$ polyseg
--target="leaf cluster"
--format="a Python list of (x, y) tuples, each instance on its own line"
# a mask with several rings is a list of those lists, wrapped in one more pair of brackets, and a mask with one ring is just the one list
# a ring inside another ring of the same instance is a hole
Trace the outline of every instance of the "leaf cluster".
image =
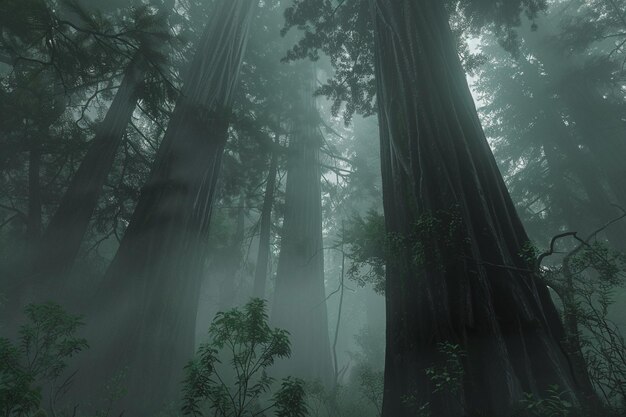
[[(69, 359), (88, 347), (86, 340), (75, 335), (82, 324), (81, 318), (67, 313), (59, 305), (52, 303), (28, 305), (25, 309), (27, 323), (21, 326), (19, 333), (19, 343), (13, 344), (8, 338), (0, 338), (0, 411), (4, 417), (29, 415), (40, 408), (42, 382), (54, 383), (67, 369)], [(65, 391), (71, 382), (71, 375), (58, 387), (57, 392), (51, 393), (53, 400)]]
[(385, 261), (385, 248), (386, 244), (385, 239), (386, 234), (385, 229), (385, 224), (383, 215), (374, 210), (369, 210), (364, 217), (358, 216), (353, 216), (346, 224), (343, 235), (343, 242), (347, 245), (348, 249), (346, 255), (351, 262), (347, 272), (348, 277), (357, 282), (360, 286), (373, 285), (374, 290), (379, 293), (384, 293)]
[[(196, 356), (186, 367), (186, 377), (184, 381), (184, 403), (182, 410), (184, 414), (198, 416), (205, 415), (205, 406), (211, 409), (215, 416), (227, 417), (234, 416), (253, 416), (262, 415), (264, 411), (273, 408), (279, 417), (300, 417), (306, 415), (303, 382), (293, 378), (286, 378), (281, 381), (281, 386), (274, 393), (269, 405), (262, 407), (259, 402), (262, 396), (270, 391), (276, 380), (267, 374), (267, 368), (271, 366), (277, 358), (289, 358), (291, 351), (287, 330), (270, 328), (264, 300), (252, 299), (241, 309), (237, 308), (217, 314), (209, 329), (210, 341), (201, 345)], [(226, 355), (229, 359), (229, 367), (224, 367), (221, 359)]]
[[(344, 123), (349, 124), (354, 114), (371, 115), (376, 113), (374, 69), (374, 38), (371, 2), (367, 0), (296, 0), (285, 10), (285, 25), (282, 31), (283, 35), (294, 26), (302, 32), (302, 37), (285, 57), (287, 61), (306, 58), (317, 61), (323, 53), (329, 58), (335, 72), (333, 77), (329, 79), (317, 90), (317, 94), (325, 95), (333, 102), (331, 110), (334, 116), (343, 110)], [(532, 20), (548, 6), (546, 0), (513, 0), (504, 2), (493, 0), (448, 0), (445, 5), (456, 23), (452, 25), (458, 38), (463, 39), (463, 32), (478, 34), (483, 27), (491, 25), (495, 27), (503, 45), (513, 52), (517, 44), (517, 37), (513, 28), (521, 24), (520, 14), (524, 13)], [(458, 41), (459, 53), (466, 58), (466, 64), (470, 70), (476, 68), (484, 59), (478, 55), (469, 53), (466, 42)]]
[(454, 395), (458, 394), (461, 386), (464, 373), (463, 363), (463, 359), (466, 355), (460, 345), (446, 341), (438, 343), (437, 351), (444, 357), (443, 364), (427, 368), (425, 373), (433, 385), (433, 393), (444, 391), (452, 392)]
[(520, 401), (522, 408), (533, 416), (538, 417), (566, 417), (570, 416), (574, 408), (572, 403), (568, 400), (569, 396), (569, 393), (560, 389), (559, 385), (551, 385), (547, 390), (545, 396), (540, 399), (531, 393), (525, 393), (524, 398)]

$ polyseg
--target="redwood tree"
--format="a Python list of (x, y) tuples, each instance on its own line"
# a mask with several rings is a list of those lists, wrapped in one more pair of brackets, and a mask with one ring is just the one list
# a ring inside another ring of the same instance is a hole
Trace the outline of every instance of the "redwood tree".
[[(457, 49), (458, 40), (450, 29), (448, 10), (456, 10), (466, 17), (471, 25), (480, 26), (494, 20), (504, 36), (518, 22), (523, 5), (531, 15), (539, 10), (543, 2), (440, 1), (368, 0), (371, 24), (347, 11), (363, 12), (363, 1), (345, 2), (344, 11), (311, 1), (301, 0), (287, 13), (288, 23), (306, 29), (304, 38), (290, 57), (314, 56), (320, 48), (334, 55), (342, 82), (332, 80), (320, 89), (338, 102), (349, 100), (349, 111), (377, 110), (379, 118), (383, 188), (388, 257), (386, 270), (387, 340), (383, 417), (413, 416), (421, 409), (439, 417), (479, 414), (503, 416), (511, 413), (527, 391), (543, 398), (552, 383), (571, 393), (574, 403), (578, 402), (578, 387), (560, 343), (564, 336), (560, 320), (544, 284), (535, 276), (530, 258), (524, 255), (528, 240), (503, 181), (481, 127)], [(438, 377), (450, 363), (450, 348), (462, 350), (456, 369), (446, 371), (456, 376), (442, 386)], [(336, 43), (328, 33), (329, 29), (347, 33)], [(370, 61), (367, 53), (373, 38), (374, 57)], [(377, 108), (366, 101), (376, 95)]]
[(319, 119), (313, 95), (313, 74), (309, 71), (310, 77), (304, 81), (305, 87), (301, 89), (298, 101), (293, 110), (290, 139), (287, 154), (287, 178), (285, 196), (285, 209), (272, 312), (271, 318), (275, 326), (289, 330), (293, 356), (282, 366), (285, 373), (310, 380), (317, 379), (329, 386), (332, 382), (332, 373), (324, 281), (324, 264), (322, 234), (321, 177), (319, 155), (322, 139), (319, 129)]
[(204, 252), (216, 183), (228, 129), (233, 95), (242, 61), (255, 0), (218, 0), (215, 5), (185, 78), (185, 82), (158, 152), (147, 184), (143, 187), (140, 198), (116, 255), (107, 271), (92, 320), (94, 332), (93, 342), (96, 366), (90, 379), (100, 376), (102, 380), (127, 366), (128, 395), (122, 405), (131, 415), (150, 415), (177, 390), (184, 366), (193, 353), (197, 300), (205, 256)]
[[(523, 255), (528, 239), (510, 198), (482, 130), (448, 22), (448, 15), (441, 1), (427, 0), (421, 2), (371, 0), (374, 15), (375, 59), (386, 231), (402, 243), (387, 262), (387, 342), (383, 416), (409, 416), (413, 411), (402, 398), (412, 395), (420, 407), (429, 402), (430, 411), (439, 416), (455, 416), (461, 413), (479, 412), (489, 415), (507, 415), (527, 391), (542, 397), (552, 383), (575, 394), (578, 390), (560, 345), (563, 334), (560, 320), (550, 300), (547, 287), (537, 280)], [(459, 344), (466, 353), (459, 390), (435, 391), (433, 382), (426, 371), (445, 359), (436, 345), (443, 342)]]
[[(33, 272), (40, 281), (67, 271), (73, 264), (107, 178), (138, 101), (147, 76), (154, 72), (160, 77), (160, 68), (156, 61), (165, 62), (163, 42), (171, 40), (166, 28), (168, 15), (174, 7), (174, 1), (168, 0), (157, 6), (158, 10), (155, 15), (145, 12), (139, 13), (136, 24), (137, 28), (143, 33), (137, 46), (130, 48), (133, 55), (124, 72), (119, 86), (102, 122), (97, 128), (95, 134), (77, 171), (74, 175), (56, 210), (43, 234), (37, 255), (33, 263)], [(54, 282), (47, 290), (55, 286), (58, 282)]]
[(96, 205), (122, 139), (125, 130), (131, 119), (138, 97), (138, 92), (144, 77), (145, 71), (143, 60), (139, 53), (126, 70), (120, 86), (112, 102), (102, 123), (98, 128), (80, 165), (43, 235), (33, 267), (35, 274), (44, 274), (48, 278), (65, 271), (72, 266)]
[[(46, 300), (67, 301), (67, 286), (57, 278), (70, 269), (74, 262), (121, 143), (124, 134), (133, 114), (147, 76), (160, 72), (156, 61), (165, 62), (163, 42), (172, 39), (164, 28), (168, 14), (173, 5), (173, 1), (158, 6), (158, 11), (154, 13), (145, 8), (135, 10), (131, 27), (123, 26), (120, 30), (131, 35), (111, 35), (110, 37), (121, 41), (123, 48), (114, 43), (99, 46), (107, 52), (106, 58), (117, 58), (133, 53), (123, 73), (120, 84), (102, 122), (97, 127), (77, 170), (72, 176), (59, 204), (42, 233), (42, 215), (38, 173), (43, 145), (40, 136), (46, 136), (54, 119), (39, 127), (40, 133), (33, 138), (30, 154), (29, 183), (35, 197), (32, 201), (33, 210), (29, 210), (33, 251), (25, 258), (10, 284), (11, 299), (8, 310), (12, 316), (19, 315), (19, 310), (29, 302)], [(79, 49), (80, 43), (75, 41), (75, 49), (86, 55), (95, 51)], [(90, 28), (95, 22), (81, 20), (79, 24)], [(106, 66), (102, 67), (103, 75), (110, 76)], [(57, 117), (62, 114), (65, 106), (57, 112)], [(63, 92), (57, 92), (55, 97), (63, 97)], [(92, 31), (94, 37), (100, 36), (98, 32)], [(86, 85), (80, 89), (87, 89)]]
[(260, 223), (259, 243), (253, 288), (253, 297), (265, 298), (270, 251), (271, 230), (272, 226), (271, 215), (274, 202), (274, 197), (276, 185), (276, 179), (278, 167), (278, 156), (276, 151), (271, 151), (270, 160), (263, 201), (259, 223)]

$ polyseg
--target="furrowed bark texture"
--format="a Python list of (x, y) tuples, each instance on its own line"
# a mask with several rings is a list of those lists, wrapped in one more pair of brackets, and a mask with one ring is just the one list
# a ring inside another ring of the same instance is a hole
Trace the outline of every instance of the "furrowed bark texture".
[[(387, 342), (383, 417), (411, 417), (422, 406), (438, 417), (456, 417), (477, 412), (490, 416), (507, 416), (527, 391), (542, 397), (550, 384), (558, 384), (562, 389), (577, 392), (567, 359), (559, 343), (563, 336), (562, 325), (545, 286), (534, 277), (529, 263), (521, 255), (528, 240), (484, 135), (457, 53), (443, 5), (437, 0), (410, 1), (371, 0), (375, 27), (376, 69), (385, 216), (390, 250), (387, 268), (386, 292), (387, 304)], [(437, 392), (432, 379), (426, 375), (427, 368), (447, 366), (447, 357), (438, 346), (442, 341), (459, 345), (466, 355), (462, 360), (462, 378)]]
[(285, 200), (285, 210), (274, 296), (274, 303), (271, 317), (274, 326), (289, 330), (293, 356), (279, 366), (280, 372), (309, 380), (318, 380), (327, 386), (332, 384), (332, 369), (325, 298), (323, 253), (319, 151), (322, 141), (318, 128), (318, 115), (313, 96), (313, 83), (308, 83), (301, 93), (299, 110), (293, 124), (293, 134), (290, 140), (287, 159), (287, 178)]
[(271, 216), (274, 199), (278, 160), (278, 156), (275, 151), (271, 151), (270, 162), (260, 220), (260, 229), (259, 246), (256, 265), (253, 292), (253, 297), (265, 298), (270, 249), (271, 229)]
[(118, 251), (107, 272), (99, 306), (96, 330), (101, 336), (96, 335), (96, 363), (104, 363), (107, 369), (96, 369), (103, 378), (127, 366), (128, 395), (122, 405), (128, 415), (151, 416), (178, 391), (183, 368), (193, 354), (197, 299), (202, 276), (209, 222), (218, 174), (226, 140), (232, 100), (246, 44), (248, 30), (256, 0), (219, 0), (203, 34), (168, 126), (149, 179), (142, 191), (139, 201)]

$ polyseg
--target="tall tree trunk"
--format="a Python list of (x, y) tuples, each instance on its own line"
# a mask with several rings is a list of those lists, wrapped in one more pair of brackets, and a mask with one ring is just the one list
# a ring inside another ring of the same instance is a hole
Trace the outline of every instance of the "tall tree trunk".
[[(59, 206), (52, 217), (42, 236), (35, 258), (26, 272), (30, 276), (25, 280), (27, 284), (43, 287), (36, 291), (50, 298), (54, 292), (62, 292), (63, 285), (53, 278), (67, 271), (72, 267), (107, 178), (113, 164), (125, 131), (130, 122), (137, 104), (139, 92), (145, 79), (148, 63), (145, 55), (149, 53), (148, 49), (156, 47), (150, 42), (146, 41), (137, 51), (125, 70), (119, 87), (101, 124), (97, 127), (95, 136), (89, 144), (87, 151), (62, 198)], [(174, 8), (174, 0), (168, 0), (157, 6), (156, 20), (165, 22), (168, 14)]]
[(48, 133), (47, 129), (41, 131), (31, 132), (31, 148), (29, 154), (28, 177), (28, 204), (26, 232), (29, 250), (29, 254), (27, 258), (32, 260), (31, 256), (36, 246), (36, 243), (40, 237), (42, 226), (42, 201), (40, 177), (41, 176), (42, 140), (40, 135)]
[(276, 182), (278, 159), (277, 151), (271, 151), (270, 163), (268, 173), (262, 209), (260, 219), (260, 227), (259, 246), (255, 271), (253, 294), (254, 297), (265, 298), (271, 239), (271, 218)]
[(138, 99), (138, 91), (145, 74), (145, 64), (139, 54), (129, 65), (125, 73), (120, 86), (111, 104), (103, 121), (97, 129), (96, 134), (61, 200), (60, 204), (45, 230), (33, 272), (37, 274), (44, 274), (49, 278), (66, 271), (72, 266), (108, 175), (110, 171), (125, 131), (130, 121)]
[[(572, 140), (572, 138), (567, 136), (564, 131), (565, 127), (560, 119), (552, 118), (554, 130), (553, 143), (544, 145), (562, 154), (565, 160), (560, 163), (552, 165), (551, 170), (555, 169), (554, 177), (559, 177), (558, 182), (562, 182), (569, 170), (578, 181), (587, 197), (586, 207), (589, 216), (584, 219), (569, 219), (567, 223), (571, 230), (581, 231), (580, 229), (592, 230), (614, 219), (618, 213), (612, 206), (611, 197), (605, 188), (605, 177), (590, 160), (584, 156)], [(623, 224), (619, 223), (613, 225), (604, 232), (609, 242), (617, 249), (622, 250), (626, 249), (626, 229)], [(572, 205), (562, 205), (561, 210), (564, 216), (567, 212), (572, 212)], [(561, 192), (555, 180), (556, 192)], [(566, 167), (562, 166), (567, 163)]]
[(10, 317), (19, 317), (23, 306), (29, 303), (50, 300), (66, 305), (75, 303), (74, 294), (68, 293), (65, 281), (56, 279), (73, 265), (85, 233), (120, 144), (137, 102), (137, 90), (143, 79), (145, 71), (140, 65), (138, 56), (127, 69), (121, 85), (104, 119), (61, 200), (60, 204), (43, 234), (37, 233), (37, 240), (31, 241), (32, 255), (26, 258), (10, 285), (11, 299), (6, 307)]
[[(543, 397), (552, 383), (572, 393), (575, 403), (578, 391), (560, 342), (563, 338), (563, 328), (546, 287), (534, 276), (530, 262), (521, 255), (528, 240), (484, 135), (457, 53), (444, 5), (438, 0), (408, 1), (371, 0), (375, 26), (376, 70), (385, 217), (390, 251), (386, 272), (387, 340), (383, 417), (412, 417), (422, 406), (438, 417), (455, 417), (477, 413), (502, 416), (510, 414), (527, 391)], [(451, 366), (444, 343), (458, 345), (464, 352), (459, 369), (447, 369), (457, 376), (438, 390), (429, 372)]]
[(219, 311), (229, 310), (238, 304), (237, 296), (241, 288), (237, 281), (238, 276), (241, 271), (244, 260), (243, 245), (245, 238), (245, 199), (242, 192), (239, 201), (239, 205), (235, 211), (236, 223), (235, 232), (231, 239), (230, 243), (225, 249), (222, 259), (216, 259), (217, 268), (216, 272), (222, 276), (222, 280), (220, 288), (219, 307)]
[(93, 319), (95, 360), (100, 364), (89, 377), (99, 376), (101, 380), (127, 366), (128, 394), (122, 405), (129, 415), (138, 416), (151, 415), (178, 390), (183, 368), (193, 353), (196, 310), (205, 257), (205, 247), (217, 178), (226, 141), (233, 96), (245, 48), (248, 31), (256, 0), (218, 0), (202, 36), (152, 169), (117, 253), (107, 272)]
[(302, 92), (297, 108), (287, 155), (287, 179), (285, 197), (285, 210), (280, 253), (278, 262), (272, 319), (273, 325), (289, 330), (292, 347), (292, 356), (283, 366), (282, 372), (310, 380), (317, 379), (330, 388), (333, 378), (324, 281), (324, 262), (323, 253), (319, 150), (322, 143), (318, 128), (319, 119), (313, 95), (313, 73)]

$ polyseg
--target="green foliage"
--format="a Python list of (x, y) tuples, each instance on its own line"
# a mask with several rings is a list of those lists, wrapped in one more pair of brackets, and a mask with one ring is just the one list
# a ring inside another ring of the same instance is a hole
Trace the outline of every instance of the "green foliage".
[(569, 394), (565, 391), (561, 391), (558, 385), (551, 385), (548, 389), (544, 398), (540, 399), (536, 398), (536, 396), (530, 393), (525, 393), (525, 397), (521, 402), (522, 408), (533, 416), (540, 417), (566, 417), (570, 416), (574, 409), (572, 403), (568, 400)]
[(382, 408), (382, 404), (384, 388), (384, 370), (377, 370), (373, 369), (369, 366), (363, 364), (356, 369), (356, 376), (359, 385), (359, 389), (365, 398), (371, 402), (379, 412)]
[(460, 389), (464, 373), (463, 365), (462, 361), (465, 354), (460, 345), (447, 342), (442, 342), (438, 344), (438, 351), (444, 356), (445, 360), (442, 365), (430, 367), (426, 369), (426, 374), (434, 386), (433, 393), (437, 393), (443, 391), (447, 391), (454, 394), (459, 394)]
[(304, 386), (301, 380), (288, 377), (281, 382), (281, 388), (275, 393), (273, 398), (276, 409), (276, 417), (304, 417), (308, 415), (307, 407), (303, 400), (305, 396)]
[[(437, 343), (437, 351), (441, 355), (441, 359), (437, 365), (425, 369), (426, 375), (432, 385), (431, 394), (444, 393), (450, 395), (458, 401), (462, 409), (466, 409), (462, 397), (461, 389), (464, 375), (463, 358), (467, 355), (460, 345), (447, 341)], [(420, 402), (417, 398), (416, 392), (404, 397), (403, 402), (406, 406), (412, 408), (418, 417), (431, 417), (431, 406), (430, 402)]]
[(349, 373), (347, 378), (339, 377), (339, 381), (332, 389), (328, 389), (319, 383), (308, 383), (306, 387), (307, 399), (311, 416), (358, 417), (376, 417), (381, 416), (383, 391), (383, 376), (384, 372), (381, 366), (384, 361), (384, 336), (376, 331), (371, 331), (365, 326), (354, 339), (359, 348), (356, 352), (349, 352), (350, 362), (354, 364)]
[[(25, 312), (28, 322), (20, 327), (19, 344), (14, 344), (6, 338), (0, 338), (0, 411), (4, 417), (29, 415), (40, 408), (42, 382), (49, 382), (53, 387), (52, 398), (56, 399), (60, 393), (55, 391), (56, 382), (67, 368), (67, 360), (88, 347), (85, 339), (77, 337), (76, 333), (82, 324), (80, 317), (68, 314), (57, 303), (31, 304), (26, 307)], [(71, 382), (71, 375), (59, 385), (66, 388)]]
[[(416, 265), (423, 267), (444, 270), (452, 263), (457, 261), (464, 251), (464, 246), (467, 242), (463, 220), (457, 207), (449, 210), (439, 210), (434, 213), (423, 213), (414, 224), (410, 234), (404, 238), (406, 245), (410, 245), (413, 257), (412, 262)], [(399, 253), (395, 251), (391, 253)]]
[(354, 216), (348, 221), (344, 230), (343, 241), (348, 247), (347, 256), (351, 262), (347, 272), (348, 277), (356, 282), (361, 286), (371, 284), (376, 292), (380, 293), (384, 293), (385, 255), (385, 229), (384, 216), (373, 210), (369, 210), (364, 217)]
[(458, 208), (448, 210), (439, 210), (435, 213), (423, 212), (406, 234), (394, 233), (386, 233), (385, 228), (384, 216), (372, 210), (367, 213), (365, 217), (353, 216), (344, 231), (344, 241), (348, 246), (347, 258), (352, 262), (347, 272), (348, 276), (362, 286), (371, 284), (376, 292), (383, 293), (385, 284), (385, 262), (404, 262), (408, 250), (411, 262), (421, 268), (445, 269), (449, 265), (459, 260), (463, 253), (467, 240), (462, 219)]
[[(237, 416), (253, 416), (260, 415), (266, 410), (273, 408), (279, 417), (300, 417), (306, 415), (303, 381), (292, 378), (286, 378), (282, 380), (280, 388), (275, 392), (269, 405), (262, 407), (259, 403), (261, 396), (271, 391), (274, 379), (267, 374), (266, 369), (273, 364), (276, 359), (290, 357), (291, 350), (287, 331), (269, 328), (264, 299), (253, 299), (241, 309), (236, 308), (226, 312), (218, 312), (209, 329), (210, 341), (201, 345), (195, 358), (186, 367), (186, 377), (184, 381), (184, 403), (182, 410), (184, 415), (205, 416), (206, 406), (212, 410), (213, 415), (222, 417)], [(230, 368), (223, 366), (222, 357), (229, 356)]]
[(626, 341), (618, 326), (609, 317), (610, 308), (615, 302), (614, 296), (616, 289), (623, 286), (626, 281), (626, 258), (624, 254), (610, 249), (606, 244), (595, 242), (590, 244), (584, 244), (565, 258), (563, 268), (551, 277), (560, 295), (564, 296), (564, 314), (575, 315), (578, 326), (579, 338), (592, 383), (604, 399), (607, 405), (615, 407), (619, 401), (626, 398), (626, 359), (623, 354), (626, 350)]
[[(325, 388), (321, 383), (310, 383), (306, 385), (307, 404), (311, 417), (324, 417), (328, 416), (339, 417), (379, 417), (381, 413), (382, 401), (382, 372), (374, 371), (367, 366), (358, 366), (348, 381), (336, 385), (331, 389)], [(362, 379), (362, 371), (368, 372), (366, 379)]]
[[(286, 60), (306, 59), (317, 60), (322, 53), (329, 57), (334, 70), (334, 77), (329, 78), (316, 92), (327, 97), (333, 102), (331, 112), (336, 116), (342, 109), (345, 124), (349, 124), (355, 112), (367, 116), (376, 113), (375, 95), (376, 89), (374, 75), (374, 31), (369, 0), (349, 0), (337, 2), (313, 0), (294, 0), (285, 12), (285, 26), (282, 31), (283, 35), (291, 28), (296, 27), (303, 32), (300, 41), (287, 53)], [(512, 28), (522, 24), (520, 16), (524, 11), (528, 18), (533, 19), (547, 6), (546, 0), (516, 0), (504, 2), (493, 0), (451, 0), (445, 2), (454, 22), (453, 27), (458, 43), (461, 56), (466, 57), (466, 67), (473, 68), (480, 63), (480, 56), (469, 54), (466, 39), (468, 33), (477, 33), (487, 25), (496, 28), (501, 43), (513, 52), (517, 46), (516, 32)], [(401, 7), (409, 7), (420, 4), (420, 2), (404, 2)]]

